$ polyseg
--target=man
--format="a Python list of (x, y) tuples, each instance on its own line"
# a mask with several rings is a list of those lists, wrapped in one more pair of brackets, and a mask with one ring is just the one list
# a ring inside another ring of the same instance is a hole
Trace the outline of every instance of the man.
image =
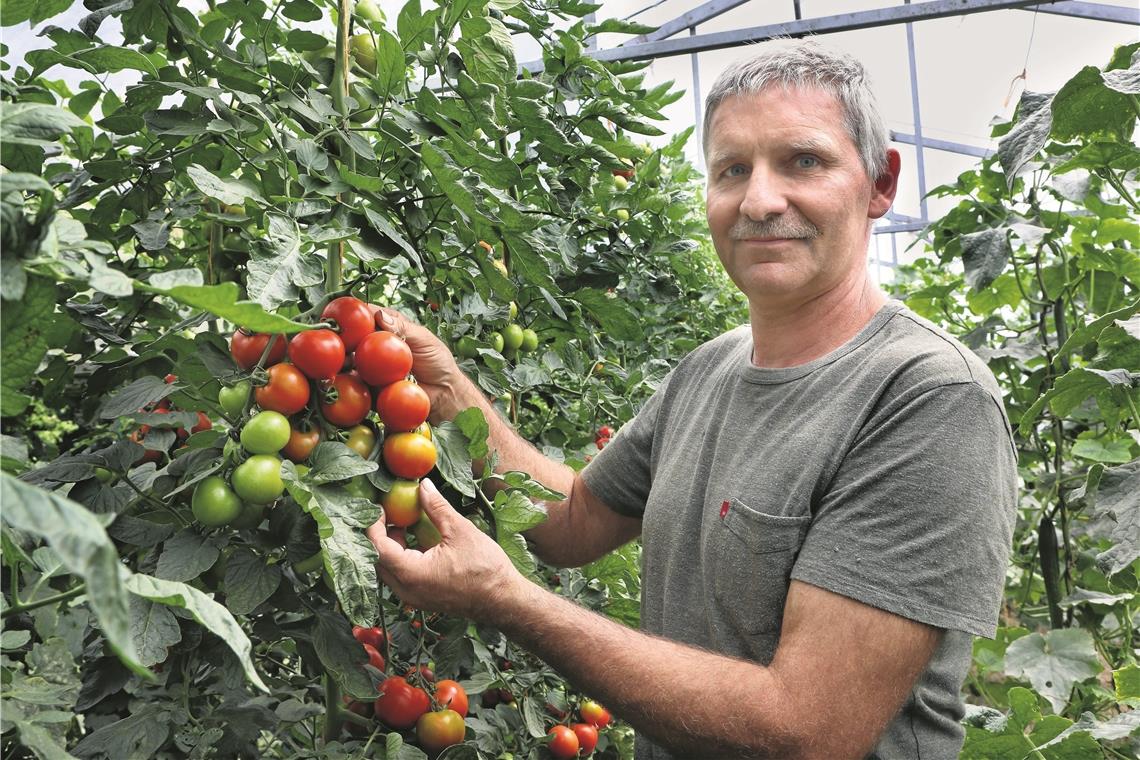
[(420, 500), (444, 537), (441, 545), (423, 554), (403, 550), (377, 526), (370, 530), (382, 578), (408, 603), (486, 621), (537, 654), (636, 728), (639, 757), (956, 758), (962, 743), (960, 688), (970, 664), (972, 635), (993, 636), (1015, 513), (1016, 455), (996, 384), (984, 364), (950, 337), (885, 296), (866, 278), (866, 253), (872, 221), (888, 212), (900, 169), (858, 63), (809, 43), (793, 43), (732, 67), (718, 79), (708, 97), (706, 121), (707, 216), (721, 263), (748, 299), (751, 323), (709, 342), (684, 358), (645, 407), (580, 475), (547, 460), (513, 433), (430, 333), (386, 311), (392, 329), (405, 333), (415, 355), (414, 373), (432, 396), (434, 414), (445, 419), (472, 405), (484, 409), (502, 468), (526, 471), (569, 497), (549, 507), (549, 520), (528, 533), (538, 554), (555, 565), (582, 565), (641, 534), (644, 547), (642, 633), (595, 615), (522, 579), (496, 544), (456, 513), (425, 479)]

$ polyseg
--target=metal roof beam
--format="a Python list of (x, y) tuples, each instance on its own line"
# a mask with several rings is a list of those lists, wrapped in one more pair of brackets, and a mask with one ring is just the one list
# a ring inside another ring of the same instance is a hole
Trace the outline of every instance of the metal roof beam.
[[(612, 61), (668, 57), (744, 45), (782, 36), (795, 37), (839, 32), (997, 10), (1022, 8), (1032, 5), (1041, 5), (1040, 0), (931, 0), (927, 2), (778, 23), (723, 32), (698, 35), (677, 39), (659, 40), (588, 52), (594, 59)], [(544, 67), (541, 60), (521, 64), (520, 68), (537, 73)]]
[(1023, 10), (1094, 20), (1121, 23), (1140, 26), (1140, 8), (1131, 8), (1091, 2), (1065, 1), (1059, 1), (1032, 8), (1023, 8)]
[(694, 8), (680, 16), (661, 25), (654, 31), (643, 35), (639, 35), (623, 43), (623, 46), (666, 39), (684, 30), (707, 21), (750, 1), (748, 0), (711, 0)]
[[(924, 135), (922, 139), (924, 147), (962, 154), (982, 158), (992, 155), (994, 151), (990, 149), (944, 140), (934, 139)], [(890, 131), (890, 139), (895, 142), (914, 145), (916, 142), (915, 135)]]

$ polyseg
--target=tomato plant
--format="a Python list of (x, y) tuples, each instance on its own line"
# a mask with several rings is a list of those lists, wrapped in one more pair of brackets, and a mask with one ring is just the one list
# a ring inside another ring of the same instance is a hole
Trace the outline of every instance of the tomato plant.
[(356, 375), (345, 373), (336, 375), (325, 392), (326, 396), (321, 400), (321, 412), (330, 423), (342, 428), (357, 426), (366, 416), (372, 407), (372, 396), (370, 390)]
[(262, 409), (275, 411), (287, 416), (292, 415), (304, 409), (309, 400), (310, 394), (309, 381), (302, 372), (292, 365), (283, 363), (269, 367), (267, 384), (257, 387), (254, 392), (256, 402)]
[(398, 729), (407, 729), (415, 725), (420, 716), (430, 709), (430, 700), (427, 693), (420, 688), (410, 685), (403, 677), (394, 676), (386, 679), (379, 685), (380, 695), (374, 702), (374, 711), (377, 718), (388, 726)]
[(293, 337), (289, 344), (288, 353), (290, 361), (308, 378), (316, 380), (332, 380), (344, 365), (346, 356), (346, 347), (338, 334), (328, 329), (315, 329), (303, 332)]
[(419, 717), (416, 723), (416, 735), (421, 747), (430, 754), (435, 754), (448, 747), (462, 742), (465, 734), (465, 724), (462, 716), (450, 709), (444, 709), (425, 713)]

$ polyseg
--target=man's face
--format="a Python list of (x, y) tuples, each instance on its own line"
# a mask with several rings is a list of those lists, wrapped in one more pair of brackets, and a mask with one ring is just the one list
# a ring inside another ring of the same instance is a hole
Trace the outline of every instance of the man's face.
[(708, 136), (707, 217), (715, 248), (730, 277), (754, 305), (803, 303), (830, 290), (865, 266), (870, 220), (886, 214), (894, 195), (898, 166), (896, 152), (887, 178), (874, 182), (867, 176), (854, 143), (843, 127), (842, 106), (829, 94), (818, 90), (772, 87), (755, 94), (730, 96), (717, 107)]

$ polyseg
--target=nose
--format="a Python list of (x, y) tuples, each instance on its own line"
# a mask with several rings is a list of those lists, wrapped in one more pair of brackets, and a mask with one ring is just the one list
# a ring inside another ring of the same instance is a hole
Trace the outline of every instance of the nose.
[(778, 174), (762, 166), (754, 166), (750, 173), (740, 207), (740, 213), (754, 221), (762, 221), (770, 217), (783, 215), (789, 208), (785, 190)]

